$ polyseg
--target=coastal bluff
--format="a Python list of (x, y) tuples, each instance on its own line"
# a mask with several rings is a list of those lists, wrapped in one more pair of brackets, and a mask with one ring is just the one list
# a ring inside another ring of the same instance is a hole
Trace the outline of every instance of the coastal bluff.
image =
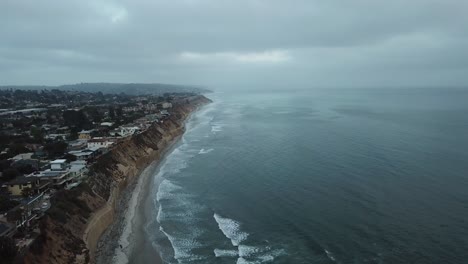
[(211, 100), (201, 95), (197, 95), (183, 100), (175, 104), (168, 119), (161, 123), (156, 123), (142, 133), (123, 139), (113, 147), (105, 154), (99, 157), (96, 162), (91, 165), (89, 175), (85, 182), (71, 190), (58, 192), (52, 199), (52, 205), (40, 222), (40, 234), (33, 243), (25, 254), (23, 259), (24, 263), (80, 263), (95, 263), (94, 257), (98, 242), (101, 236), (114, 221), (115, 214), (122, 192), (133, 182), (137, 179), (140, 174), (150, 163), (160, 160), (163, 154), (175, 139), (184, 133), (186, 120), (190, 114), (201, 106), (211, 102)]

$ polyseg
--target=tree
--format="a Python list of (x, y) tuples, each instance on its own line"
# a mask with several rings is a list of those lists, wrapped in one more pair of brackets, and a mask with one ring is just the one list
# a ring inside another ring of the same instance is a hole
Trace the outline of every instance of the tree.
[(88, 107), (86, 110), (87, 113), (91, 120), (96, 123), (100, 123), (103, 117), (101, 113), (96, 107)]
[(119, 107), (117, 108), (115, 113), (117, 117), (121, 118), (123, 115), (123, 111), (122, 107)]
[(78, 129), (74, 128), (72, 128), (69, 135), (67, 139), (70, 140), (74, 140), (78, 139)]
[(20, 203), (14, 200), (11, 200), (9, 195), (7, 194), (0, 194), (0, 213), (5, 212), (15, 207), (20, 204)]
[[(30, 164), (26, 164), (18, 163), (13, 166), (22, 174), (31, 174), (31, 173), (36, 171), (36, 168), (32, 167), (34, 166)], [(38, 168), (38, 165), (37, 166)]]
[(32, 136), (35, 141), (35, 142), (42, 143), (44, 139), (43, 131), (40, 129), (34, 126), (32, 126), (30, 131)]
[(34, 193), (33, 189), (29, 187), (25, 187), (26, 188), (23, 188), (21, 195), (26, 198), (32, 196)]
[(17, 169), (13, 168), (8, 168), (3, 171), (2, 177), (1, 177), (3, 181), (7, 182), (15, 178), (20, 175), (19, 171)]
[(110, 107), (109, 110), (109, 116), (113, 121), (115, 118), (115, 112), (113, 107)]
[(75, 155), (70, 154), (66, 153), (68, 154), (65, 154), (63, 158), (67, 160), (68, 163), (74, 161), (78, 160), (77, 159)]
[(67, 110), (63, 112), (63, 118), (65, 122), (66, 125), (71, 126), (78, 127), (79, 129), (83, 129), (89, 125), (89, 121), (86, 116), (81, 110), (77, 111), (71, 110)]
[(11, 164), (11, 161), (6, 159), (2, 160), (0, 160), (0, 171), (3, 171), (9, 168)]
[(8, 153), (9, 154), (13, 156), (23, 153), (26, 153), (30, 151), (23, 145), (25, 144), (19, 143), (14, 143), (10, 145)]
[(2, 260), (2, 263), (13, 263), (18, 251), (18, 249), (13, 239), (8, 237), (0, 237), (0, 260)]
[(64, 154), (67, 149), (68, 145), (67, 143), (63, 141), (58, 141), (60, 142), (52, 142), (48, 143), (44, 146), (44, 150), (48, 153), (48, 156), (52, 158), (56, 156), (60, 156), (64, 155)]

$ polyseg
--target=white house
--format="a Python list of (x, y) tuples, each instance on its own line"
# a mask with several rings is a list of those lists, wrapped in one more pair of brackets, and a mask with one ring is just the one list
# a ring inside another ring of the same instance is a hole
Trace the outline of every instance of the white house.
[(136, 126), (122, 126), (115, 130), (111, 131), (110, 134), (112, 136), (117, 136), (117, 134), (121, 136), (121, 137), (125, 137), (133, 135), (135, 133), (140, 130), (140, 128)]
[(67, 166), (66, 159), (58, 159), (51, 162), (50, 161), (51, 169), (51, 170), (56, 171), (58, 171), (66, 169)]
[(113, 126), (113, 123), (111, 122), (103, 122), (99, 125), (109, 127)]
[(93, 138), (87, 142), (87, 147), (88, 149), (92, 149), (107, 148), (111, 146), (114, 142), (113, 140), (104, 138)]

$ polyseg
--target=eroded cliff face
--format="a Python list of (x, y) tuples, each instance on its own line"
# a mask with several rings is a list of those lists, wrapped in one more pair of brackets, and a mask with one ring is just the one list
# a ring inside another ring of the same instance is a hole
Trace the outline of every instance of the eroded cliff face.
[(195, 96), (176, 105), (172, 109), (170, 118), (163, 123), (154, 125), (144, 132), (121, 141), (107, 153), (100, 157), (90, 168), (90, 174), (86, 182), (71, 191), (63, 191), (54, 196), (51, 207), (41, 222), (41, 234), (31, 246), (24, 259), (24, 263), (94, 263), (94, 256), (98, 241), (102, 234), (114, 221), (115, 211), (120, 195), (125, 188), (136, 179), (139, 175), (150, 163), (160, 159), (162, 154), (172, 141), (184, 132), (184, 123), (189, 114), (201, 106), (211, 101), (203, 96)]

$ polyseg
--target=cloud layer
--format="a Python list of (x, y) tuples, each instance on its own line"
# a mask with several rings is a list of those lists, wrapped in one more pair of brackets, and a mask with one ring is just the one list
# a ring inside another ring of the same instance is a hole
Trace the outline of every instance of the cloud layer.
[(308, 86), (413, 86), (466, 85), (468, 81), (468, 22), (468, 2), (459, 0), (395, 0), (391, 1), (375, 0), (330, 1), (307, 0), (178, 0), (170, 1), (118, 0), (114, 1), (76, 0), (63, 1), (57, 0), (7, 0), (0, 2), (0, 79), (3, 84), (55, 84), (96, 81), (131, 82), (167, 82), (206, 85), (216, 88), (243, 86)]

